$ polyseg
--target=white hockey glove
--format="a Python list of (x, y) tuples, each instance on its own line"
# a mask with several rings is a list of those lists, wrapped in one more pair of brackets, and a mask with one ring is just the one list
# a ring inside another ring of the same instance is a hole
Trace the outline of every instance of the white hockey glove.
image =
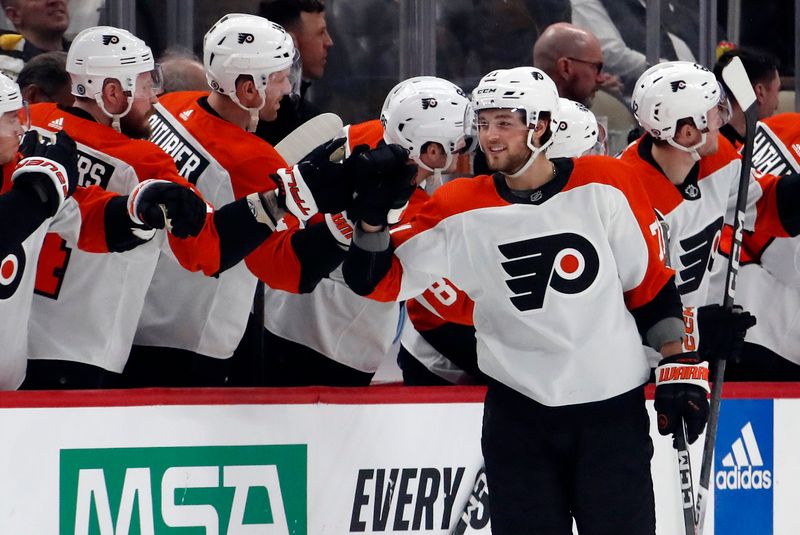
[(46, 207), (49, 216), (55, 215), (66, 199), (74, 192), (78, 182), (77, 159), (77, 150), (75, 142), (63, 131), (57, 132), (54, 144), (41, 139), (36, 131), (30, 131), (25, 134), (19, 148), (24, 158), (17, 165), (11, 177), (13, 188), (33, 191)]

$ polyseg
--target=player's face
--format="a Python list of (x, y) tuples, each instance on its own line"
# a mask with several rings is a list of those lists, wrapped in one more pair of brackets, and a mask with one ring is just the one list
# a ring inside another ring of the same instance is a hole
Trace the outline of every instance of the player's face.
[(154, 110), (153, 106), (157, 101), (157, 97), (158, 89), (154, 82), (152, 75), (148, 72), (139, 74), (137, 78), (136, 90), (133, 95), (133, 100), (130, 111), (120, 120), (121, 132), (131, 138), (138, 139), (145, 139), (149, 138), (151, 131), (149, 121), (149, 117), (153, 114)]
[(283, 70), (270, 74), (265, 94), (265, 101), (259, 113), (259, 118), (264, 121), (273, 121), (276, 119), (281, 99), (291, 91), (291, 85), (288, 77), (289, 69)]
[(313, 80), (322, 79), (327, 61), (328, 49), (332, 47), (333, 42), (327, 30), (324, 12), (316, 13), (301, 11), (301, 22), (299, 30), (293, 33), (302, 60), (303, 78)]
[(22, 125), (17, 111), (9, 111), (0, 115), (0, 166), (10, 162), (16, 155), (19, 145), (20, 137), (24, 133)]
[(707, 134), (705, 143), (698, 149), (698, 153), (701, 157), (717, 153), (718, 147), (719, 130), (725, 122), (718, 107), (714, 107), (707, 112), (707, 121), (708, 127), (706, 132)]
[(772, 116), (776, 112), (779, 102), (780, 80), (777, 69), (769, 82), (756, 84), (758, 98), (758, 118), (763, 119)]
[(478, 115), (477, 122), (480, 146), (485, 154), (488, 166), (491, 170), (509, 174), (515, 172), (522, 167), (530, 156), (531, 152), (527, 145), (528, 129), (521, 116), (521, 112), (504, 109), (497, 109), (493, 110), (481, 110)]

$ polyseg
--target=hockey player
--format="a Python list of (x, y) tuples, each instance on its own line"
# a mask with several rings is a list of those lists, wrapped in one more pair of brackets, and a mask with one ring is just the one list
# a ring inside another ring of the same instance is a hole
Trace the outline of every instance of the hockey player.
[[(80, 32), (73, 43), (66, 62), (76, 100), (75, 108), (61, 109), (50, 103), (31, 107), (32, 124), (41, 131), (66, 131), (78, 144), (79, 185), (97, 185), (108, 191), (129, 196), (128, 210), (120, 217), (141, 227), (137, 240), (149, 242), (123, 254), (96, 256), (74, 250), (74, 245), (53, 235), (47, 237), (39, 262), (36, 289), (30, 323), (30, 356), (26, 388), (66, 388), (112, 386), (125, 365), (146, 292), (155, 268), (161, 241), (167, 239), (175, 255), (187, 269), (213, 274), (230, 262), (227, 257), (239, 255), (236, 247), (220, 248), (220, 242), (231, 227), (223, 222), (226, 218), (238, 221), (249, 218), (257, 232), (262, 225), (254, 220), (246, 201), (214, 212), (179, 174), (172, 159), (152, 143), (144, 140), (149, 134), (148, 120), (158, 89), (157, 69), (148, 46), (125, 30), (97, 26)], [(167, 237), (154, 229), (169, 227)], [(253, 234), (234, 229), (244, 237)]]
[[(278, 25), (254, 15), (228, 14), (218, 21), (204, 37), (204, 65), (212, 93), (180, 92), (164, 95), (151, 118), (152, 140), (173, 157), (182, 175), (200, 190), (206, 200), (218, 207), (240, 199), (250, 199), (254, 206), (261, 204), (259, 194), (277, 188), (271, 175), (312, 181), (316, 170), (323, 176), (333, 168), (329, 162), (324, 172), (315, 168), (317, 156), (300, 164), (303, 173), (286, 174), (286, 163), (270, 144), (252, 134), (258, 121), (274, 121), (282, 98), (290, 89), (288, 76), (295, 52), (291, 37)], [(297, 232), (280, 232), (270, 235), (271, 229), (263, 227), (259, 249), (252, 259), (229, 267), (225, 273), (213, 278), (185, 271), (166, 247), (162, 250), (140, 319), (126, 375), (128, 384), (172, 386), (230, 385), (231, 358), (243, 337), (253, 303), (258, 275), (280, 285), (299, 287), (314, 284), (340, 262), (343, 254), (324, 223), (311, 224)], [(349, 202), (353, 194), (333, 176), (324, 177), (337, 188), (334, 197)], [(316, 200), (326, 210), (343, 210), (325, 193)], [(272, 231), (284, 212), (274, 207)], [(318, 150), (320, 166), (329, 157)]]
[(392, 190), (402, 191), (403, 178), (386, 179), (382, 188), (361, 191), (377, 209), (360, 219), (343, 267), (346, 282), (358, 293), (389, 301), (412, 297), (427, 288), (432, 278), (445, 276), (474, 299), (479, 368), (490, 377), (483, 422), (483, 450), (490, 493), (493, 534), (543, 533), (570, 534), (574, 516), (580, 533), (655, 533), (653, 493), (649, 467), (652, 448), (643, 389), (651, 370), (641, 342), (643, 338), (665, 355), (661, 367), (672, 380), (657, 385), (657, 408), (662, 431), (675, 432), (682, 417), (688, 424), (689, 440), (695, 440), (704, 427), (707, 410), (707, 370), (694, 353), (681, 353), (681, 308), (672, 270), (665, 266), (657, 219), (630, 167), (605, 156), (549, 160), (546, 155), (558, 111), (558, 96), (553, 82), (539, 69), (524, 67), (488, 73), (473, 92), (480, 143), (495, 174), (448, 182), (401, 228), (389, 234), (385, 224)]
[[(59, 132), (51, 142), (40, 141), (37, 132), (27, 132), (20, 147), (19, 140), (23, 131), (20, 116), (25, 118), (24, 125), (28, 124), (28, 116), (17, 84), (0, 74), (0, 163), (3, 167), (0, 201), (0, 226), (4, 229), (0, 236), (0, 314), (4, 319), (0, 328), (0, 342), (4, 348), (0, 377), (0, 389), (14, 389), (19, 387), (25, 375), (28, 347), (27, 331), (33, 294), (37, 260), (47, 231), (58, 232), (72, 240), (83, 250), (97, 253), (122, 251), (141, 242), (132, 233), (134, 224), (127, 216), (126, 200), (95, 186), (77, 188), (78, 176), (76, 147), (74, 142), (65, 132)], [(122, 221), (125, 228), (114, 227)]]
[[(466, 294), (447, 279), (442, 278), (429, 287), (423, 294), (406, 302), (407, 320), (403, 324), (398, 362), (403, 372), (403, 378), (406, 385), (436, 385), (486, 383), (485, 375), (478, 369), (475, 334), (473, 322), (473, 303)], [(605, 136), (601, 131), (593, 113), (580, 103), (560, 97), (559, 106), (558, 125), (553, 134), (553, 142), (547, 150), (548, 158), (578, 157), (587, 154), (605, 154), (603, 143)]]
[[(336, 269), (330, 276), (321, 280), (311, 292), (302, 294), (267, 287), (265, 298), (265, 336), (266, 383), (272, 385), (295, 385), (318, 384), (345, 386), (367, 386), (383, 361), (397, 354), (396, 340), (402, 312), (398, 303), (381, 303), (355, 295), (344, 284), (340, 269)], [(375, 147), (384, 143), (397, 145), (407, 150), (410, 160), (415, 166), (415, 186), (407, 208), (399, 221), (399, 226), (428, 199), (428, 193), (441, 184), (442, 174), (452, 169), (458, 156), (468, 147), (464, 123), (468, 100), (460, 88), (441, 78), (423, 76), (409, 79), (397, 84), (388, 94), (382, 108), (380, 122), (376, 120), (347, 127), (348, 151), (362, 144)], [(326, 216), (326, 221), (344, 249), (349, 246), (352, 226), (347, 213)], [(270, 312), (280, 310), (281, 316)]]

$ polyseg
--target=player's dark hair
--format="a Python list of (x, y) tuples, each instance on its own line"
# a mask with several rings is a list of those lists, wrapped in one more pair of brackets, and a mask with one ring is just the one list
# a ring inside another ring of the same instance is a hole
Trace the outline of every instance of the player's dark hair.
[(34, 85), (38, 86), (45, 95), (52, 99), (63, 87), (69, 87), (71, 83), (70, 75), (66, 72), (66, 60), (67, 54), (64, 52), (48, 52), (34, 57), (25, 64), (18, 77), (17, 82), (21, 91), (24, 90), (27, 86)]
[(295, 29), (301, 20), (301, 12), (314, 13), (320, 13), (325, 11), (325, 7), (324, 0), (262, 0), (259, 6), (258, 15), (278, 24), (288, 30)]
[(727, 93), (729, 99), (735, 101), (729, 89), (723, 80), (721, 74), (724, 67), (728, 65), (733, 58), (738, 57), (740, 58), (747, 74), (753, 84), (758, 83), (768, 83), (773, 79), (779, 66), (779, 61), (771, 54), (767, 52), (753, 48), (742, 47), (727, 51), (720, 56), (713, 69), (714, 74)]

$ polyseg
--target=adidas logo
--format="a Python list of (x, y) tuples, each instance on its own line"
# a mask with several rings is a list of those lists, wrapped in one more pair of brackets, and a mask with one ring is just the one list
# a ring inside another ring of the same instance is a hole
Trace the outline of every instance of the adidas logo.
[(179, 114), (179, 117), (184, 121), (188, 120), (189, 118), (192, 114), (194, 110), (193, 109), (189, 109), (184, 111)]
[(800, 154), (800, 144), (794, 143), (793, 145), (792, 143), (792, 148), (799, 156)]
[(740, 435), (732, 444), (731, 451), (723, 457), (722, 462), (723, 469), (718, 472), (715, 477), (716, 487), (721, 490), (768, 489), (772, 487), (772, 472), (767, 469), (758, 468), (765, 466), (751, 423), (749, 422), (741, 428)]
[(59, 117), (59, 118), (52, 120), (48, 125), (48, 127), (53, 129), (56, 130), (62, 130), (63, 128), (63, 117)]

